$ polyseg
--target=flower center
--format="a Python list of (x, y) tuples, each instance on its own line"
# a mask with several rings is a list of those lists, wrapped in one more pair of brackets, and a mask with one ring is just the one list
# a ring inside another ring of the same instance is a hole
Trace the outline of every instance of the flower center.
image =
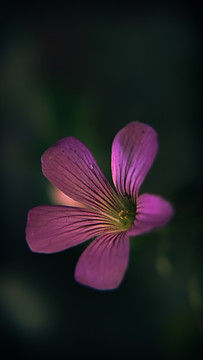
[(119, 213), (118, 214), (118, 218), (121, 226), (123, 230), (128, 230), (131, 226), (133, 223), (135, 219), (136, 211), (136, 205), (132, 203), (128, 203), (130, 204), (124, 204), (126, 205), (124, 209), (121, 209)]
[(109, 226), (112, 231), (120, 232), (121, 231), (125, 231), (129, 230), (134, 222), (136, 215), (136, 200), (132, 200), (124, 196), (118, 196), (120, 197), (115, 197), (115, 200), (113, 206), (106, 207), (105, 211), (100, 211), (101, 218), (104, 222), (103, 225), (104, 229), (108, 230), (109, 232)]

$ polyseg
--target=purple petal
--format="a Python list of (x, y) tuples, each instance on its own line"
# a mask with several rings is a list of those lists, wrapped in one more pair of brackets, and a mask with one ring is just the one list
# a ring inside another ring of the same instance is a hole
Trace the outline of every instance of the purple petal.
[(134, 223), (128, 233), (129, 236), (133, 236), (142, 234), (152, 230), (155, 228), (164, 226), (171, 218), (173, 214), (173, 209), (170, 203), (162, 198), (158, 196), (149, 194), (143, 194), (138, 197), (137, 204), (137, 208), (136, 217)]
[(79, 244), (106, 231), (108, 227), (105, 218), (95, 212), (83, 208), (79, 208), (62, 206), (40, 206), (30, 210), (28, 214), (28, 218), (26, 230), (26, 237), (28, 244), (32, 251), (44, 253), (48, 253), (57, 252)]
[(99, 237), (90, 244), (82, 254), (80, 258), (76, 267), (75, 274), (75, 279), (79, 282), (85, 285), (98, 289), (102, 290), (111, 289), (117, 288), (123, 278), (126, 269), (128, 264), (129, 252), (129, 239), (125, 232), (121, 233), (115, 233), (103, 235)]
[(115, 193), (104, 176), (93, 157), (91, 153), (86, 146), (76, 139), (71, 137), (68, 137), (61, 140), (47, 150), (42, 157), (42, 169), (44, 174), (50, 181), (63, 192), (74, 200), (75, 200), (95, 209), (105, 210), (110, 204), (114, 204), (115, 200)]
[(116, 188), (120, 194), (128, 196), (135, 199), (139, 189), (155, 158), (158, 149), (157, 136), (156, 131), (149, 126), (138, 122), (132, 122), (118, 132), (113, 142), (112, 149), (112, 174), (114, 183)]

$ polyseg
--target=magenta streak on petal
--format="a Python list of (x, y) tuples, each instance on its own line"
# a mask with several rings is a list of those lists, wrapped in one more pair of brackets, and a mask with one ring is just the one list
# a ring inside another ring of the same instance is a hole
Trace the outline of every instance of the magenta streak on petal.
[(119, 286), (119, 285), (122, 280), (128, 264), (129, 254), (129, 239), (125, 232), (115, 234), (105, 234), (100, 236), (90, 244), (82, 254), (80, 258), (76, 267), (75, 274), (75, 279), (79, 282), (85, 285), (98, 289), (102, 290), (113, 289)]
[(115, 187), (120, 194), (129, 196), (131, 198), (135, 199), (138, 193), (139, 189), (155, 158), (158, 148), (157, 135), (156, 131), (149, 126), (138, 122), (132, 122), (121, 130), (117, 134), (113, 142), (112, 149), (112, 175)]
[(28, 244), (32, 251), (46, 253), (58, 252), (81, 243), (91, 238), (108, 231), (112, 231), (112, 226), (105, 217), (93, 211), (82, 208), (69, 207), (63, 206), (40, 206), (29, 210), (28, 219), (26, 230), (26, 237)]
[(174, 212), (172, 206), (169, 202), (158, 196), (149, 194), (143, 194), (138, 197), (137, 204), (137, 211), (134, 223), (128, 233), (129, 236), (133, 236), (142, 234), (152, 230), (156, 228), (164, 226), (171, 218)]
[(107, 211), (111, 208), (116, 208), (116, 195), (108, 182), (99, 168), (91, 153), (84, 144), (83, 144), (78, 140), (72, 137), (68, 137), (61, 140), (46, 151), (42, 157), (42, 169), (45, 176), (57, 187), (67, 195), (73, 199), (84, 204), (92, 208)]

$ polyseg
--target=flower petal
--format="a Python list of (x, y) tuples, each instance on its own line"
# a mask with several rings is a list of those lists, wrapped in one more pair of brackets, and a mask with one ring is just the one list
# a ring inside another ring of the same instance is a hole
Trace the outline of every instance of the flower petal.
[(128, 264), (129, 252), (129, 239), (125, 232), (122, 233), (106, 234), (99, 237), (90, 244), (82, 254), (80, 258), (76, 267), (75, 274), (75, 279), (79, 282), (85, 285), (98, 289), (102, 290), (113, 289), (119, 285), (123, 278), (126, 269)]
[(68, 137), (61, 140), (47, 150), (42, 157), (42, 169), (44, 174), (50, 181), (52, 183), (67, 195), (73, 199), (95, 209), (102, 209), (105, 211), (107, 208), (115, 203), (115, 193), (98, 166), (91, 153), (84, 144), (83, 144), (78, 140), (72, 137)]
[(156, 131), (149, 126), (138, 122), (132, 122), (118, 132), (113, 142), (112, 149), (112, 175), (115, 186), (118, 192), (123, 195), (135, 199), (139, 189), (155, 158), (158, 148), (157, 135)]
[(138, 197), (137, 203), (137, 207), (136, 216), (134, 223), (129, 231), (128, 230), (128, 235), (131, 236), (139, 235), (146, 232), (153, 230), (155, 228), (164, 226), (171, 218), (173, 214), (173, 210), (172, 206), (169, 202), (158, 196), (149, 194), (143, 194)]
[(85, 205), (74, 200), (68, 196), (66, 195), (60, 190), (56, 187), (52, 185), (50, 185), (49, 190), (49, 194), (51, 199), (54, 204), (58, 205), (62, 205), (76, 207), (85, 207)]
[(59, 206), (40, 206), (34, 208), (29, 211), (26, 229), (26, 237), (28, 244), (32, 251), (46, 253), (58, 252), (81, 243), (106, 231), (107, 226), (105, 219), (95, 212), (82, 208)]

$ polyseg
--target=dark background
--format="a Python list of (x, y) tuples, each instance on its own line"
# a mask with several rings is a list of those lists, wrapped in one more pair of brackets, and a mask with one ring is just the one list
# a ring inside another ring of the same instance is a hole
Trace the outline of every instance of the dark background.
[[(65, 6), (61, 2), (46, 2), (36, 3), (8, 2), (2, 6), (1, 77), (1, 171), (1, 257), (0, 280), (1, 351), (5, 358), (47, 358), (86, 359), (129, 358), (196, 359), (201, 358), (203, 328), (202, 201), (202, 155), (201, 96), (202, 72), (201, 13), (198, 3), (136, 2), (131, 5), (127, 2), (90, 4), (74, 2)], [(56, 254), (46, 255), (32, 253), (27, 246), (24, 234), (28, 210), (36, 205), (51, 204), (48, 181), (41, 174), (40, 157), (44, 151), (62, 137), (72, 135), (84, 142), (92, 152), (107, 178), (111, 181), (110, 161), (111, 145), (116, 132), (135, 119), (153, 126), (158, 131), (160, 148), (154, 165), (140, 190), (162, 195), (171, 201), (175, 208), (175, 217), (166, 227), (149, 234), (131, 239), (131, 252), (128, 270), (121, 286), (116, 291), (100, 292), (77, 284), (74, 280), (74, 270), (76, 263), (86, 244)]]

